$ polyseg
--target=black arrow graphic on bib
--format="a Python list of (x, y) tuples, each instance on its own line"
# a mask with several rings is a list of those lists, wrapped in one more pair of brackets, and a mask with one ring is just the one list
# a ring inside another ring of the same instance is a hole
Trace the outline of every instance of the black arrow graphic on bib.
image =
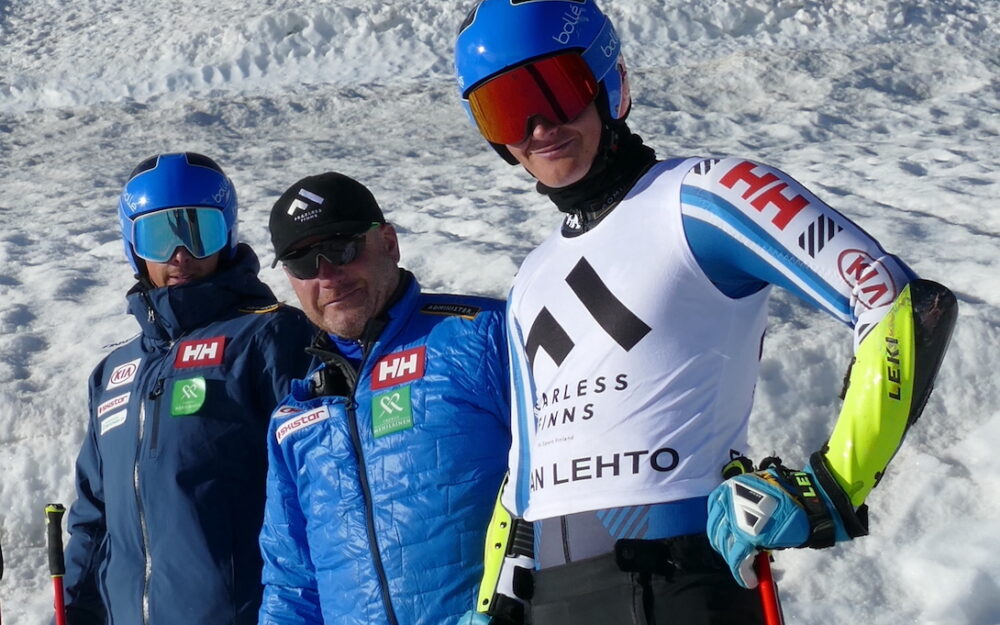
[(567, 277), (566, 281), (593, 317), (612, 338), (627, 351), (631, 350), (652, 329), (623, 304), (608, 288), (585, 258), (581, 259)]
[(525, 343), (525, 351), (530, 364), (533, 368), (535, 357), (540, 347), (545, 350), (557, 365), (561, 365), (575, 344), (562, 327), (551, 314), (548, 309), (543, 307), (532, 324)]
[[(650, 332), (651, 328), (621, 302), (610, 290), (585, 258), (581, 259), (566, 277), (566, 282), (584, 306), (606, 333), (610, 336), (625, 350), (629, 351)], [(527, 357), (533, 368), (535, 355), (540, 348), (545, 350), (557, 365), (561, 365), (575, 345), (573, 341), (547, 308), (542, 308), (530, 328), (525, 345)]]

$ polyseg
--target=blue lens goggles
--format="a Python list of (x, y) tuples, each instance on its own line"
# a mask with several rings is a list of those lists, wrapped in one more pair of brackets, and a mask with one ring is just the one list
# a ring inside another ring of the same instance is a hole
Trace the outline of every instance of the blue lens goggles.
[(162, 263), (168, 262), (178, 247), (184, 246), (192, 256), (201, 259), (212, 255), (223, 249), (228, 244), (228, 230), (223, 212), (218, 209), (203, 207), (182, 207), (159, 211), (140, 216), (133, 223), (133, 246), (137, 255), (146, 260)]

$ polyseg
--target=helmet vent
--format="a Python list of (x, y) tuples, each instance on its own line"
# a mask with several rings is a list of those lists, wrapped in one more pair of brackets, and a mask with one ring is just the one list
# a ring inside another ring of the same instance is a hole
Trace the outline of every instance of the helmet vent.
[(144, 172), (152, 169), (156, 166), (159, 156), (153, 156), (143, 161), (132, 170), (128, 177), (129, 180)]
[(458, 30), (458, 34), (461, 34), (474, 20), (480, 5), (478, 2), (467, 14), (465, 18), (460, 25)]
[(189, 152), (185, 152), (185, 158), (189, 164), (208, 168), (223, 174), (221, 167), (216, 162), (210, 158), (201, 154)]

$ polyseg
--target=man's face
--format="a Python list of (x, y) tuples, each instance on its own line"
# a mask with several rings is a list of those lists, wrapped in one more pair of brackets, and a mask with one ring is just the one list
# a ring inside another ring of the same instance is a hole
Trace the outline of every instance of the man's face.
[(218, 268), (221, 251), (201, 259), (195, 257), (184, 246), (178, 246), (167, 262), (161, 263), (145, 260), (146, 271), (150, 281), (157, 288), (167, 286), (178, 286), (213, 274)]
[[(286, 270), (286, 275), (299, 300), (302, 309), (315, 325), (327, 332), (344, 338), (359, 339), (367, 321), (381, 313), (398, 284), (399, 278), (398, 264), (400, 257), (397, 238), (393, 225), (385, 224), (365, 234), (365, 247), (359, 256), (346, 265), (334, 265), (323, 258), (319, 258), (318, 275), (313, 279), (299, 279)], [(303, 248), (316, 241), (307, 240), (295, 248)]]
[(506, 146), (518, 161), (543, 184), (552, 188), (561, 188), (577, 182), (585, 176), (594, 161), (600, 145), (602, 125), (595, 103), (591, 103), (577, 118), (564, 124), (555, 125), (539, 115), (531, 120), (531, 129), (526, 139), (519, 143)]

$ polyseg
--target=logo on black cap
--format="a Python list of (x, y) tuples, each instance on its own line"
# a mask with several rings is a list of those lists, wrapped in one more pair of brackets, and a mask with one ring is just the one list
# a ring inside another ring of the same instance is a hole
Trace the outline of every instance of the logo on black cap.
[(292, 201), (286, 213), (294, 218), (296, 213), (300, 210), (304, 210), (309, 208), (309, 204), (301, 198), (309, 200), (318, 206), (322, 206), (325, 199), (305, 189), (300, 189), (298, 192), (298, 197)]
[(385, 223), (385, 218), (372, 193), (361, 183), (347, 176), (334, 172), (303, 178), (287, 189), (273, 205), (269, 221), (269, 228), (276, 257), (275, 263), (292, 249), (295, 244), (307, 238), (317, 240), (324, 237), (348, 238), (368, 230), (373, 223)]

